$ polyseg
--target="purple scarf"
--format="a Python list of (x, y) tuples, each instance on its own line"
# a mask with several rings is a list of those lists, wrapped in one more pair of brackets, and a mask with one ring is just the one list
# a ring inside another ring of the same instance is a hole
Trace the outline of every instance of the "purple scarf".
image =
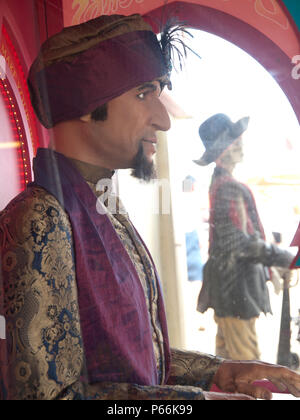
[[(151, 328), (144, 292), (136, 270), (107, 215), (99, 215), (96, 210), (96, 198), (89, 186), (67, 158), (60, 154), (46, 149), (39, 149), (34, 162), (35, 184), (41, 186), (56, 197), (70, 217), (75, 247), (76, 275), (81, 326), (87, 367), (88, 379), (90, 383), (107, 381), (133, 383), (144, 385), (159, 385), (153, 346)], [(161, 291), (159, 285), (159, 307), (160, 321), (163, 331), (167, 378), (169, 373), (170, 355), (166, 319)]]

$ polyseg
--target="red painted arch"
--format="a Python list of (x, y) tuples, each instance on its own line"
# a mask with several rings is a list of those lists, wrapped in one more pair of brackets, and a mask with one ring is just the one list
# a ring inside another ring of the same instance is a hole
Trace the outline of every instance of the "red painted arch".
[(276, 80), (288, 98), (300, 123), (300, 43), (299, 32), (295, 23), (284, 4), (281, 0), (183, 0), (179, 1), (173, 0), (100, 0), (96, 2), (92, 0), (62, 0), (65, 26), (83, 22), (103, 14), (125, 14), (140, 13), (152, 21), (161, 22), (164, 16), (175, 16), (186, 22), (188, 26), (215, 34), (237, 45), (259, 61)]
[(262, 64), (265, 69), (272, 75), (285, 93), (291, 104), (300, 123), (300, 73), (298, 79), (293, 77), (293, 73), (295, 65), (287, 55), (269, 38), (253, 27), (231, 15), (212, 8), (196, 4), (189, 4), (180, 2), (176, 2), (162, 8), (157, 9), (147, 14), (145, 18), (151, 22), (156, 22), (160, 21), (162, 16), (176, 16), (190, 26), (196, 29), (200, 29), (219, 36), (235, 44), (244, 50)]

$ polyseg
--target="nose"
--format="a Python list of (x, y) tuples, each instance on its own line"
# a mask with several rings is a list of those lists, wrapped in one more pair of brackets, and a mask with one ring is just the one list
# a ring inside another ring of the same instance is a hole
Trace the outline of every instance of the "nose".
[(168, 131), (171, 127), (171, 123), (169, 115), (165, 106), (161, 101), (162, 100), (158, 97), (154, 107), (153, 108), (153, 116), (152, 123), (153, 125), (157, 131)]

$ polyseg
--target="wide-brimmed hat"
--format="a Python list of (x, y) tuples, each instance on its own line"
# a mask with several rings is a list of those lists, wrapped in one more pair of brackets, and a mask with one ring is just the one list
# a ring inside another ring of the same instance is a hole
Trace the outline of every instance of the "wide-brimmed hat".
[(206, 166), (217, 160), (228, 147), (245, 132), (248, 127), (250, 117), (245, 117), (234, 123), (231, 120), (226, 114), (216, 114), (205, 121), (199, 128), (199, 135), (206, 149), (206, 150), (202, 157), (198, 160), (194, 160), (195, 163), (201, 166)]

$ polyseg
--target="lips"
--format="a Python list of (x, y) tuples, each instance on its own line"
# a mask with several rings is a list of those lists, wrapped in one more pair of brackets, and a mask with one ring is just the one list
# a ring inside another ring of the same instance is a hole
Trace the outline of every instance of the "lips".
[(143, 142), (154, 144), (157, 144), (157, 139), (155, 138), (151, 139), (143, 139)]
[(148, 153), (152, 154), (156, 153), (156, 148), (157, 140), (156, 138), (154, 139), (143, 139), (144, 146), (144, 150), (150, 152)]

